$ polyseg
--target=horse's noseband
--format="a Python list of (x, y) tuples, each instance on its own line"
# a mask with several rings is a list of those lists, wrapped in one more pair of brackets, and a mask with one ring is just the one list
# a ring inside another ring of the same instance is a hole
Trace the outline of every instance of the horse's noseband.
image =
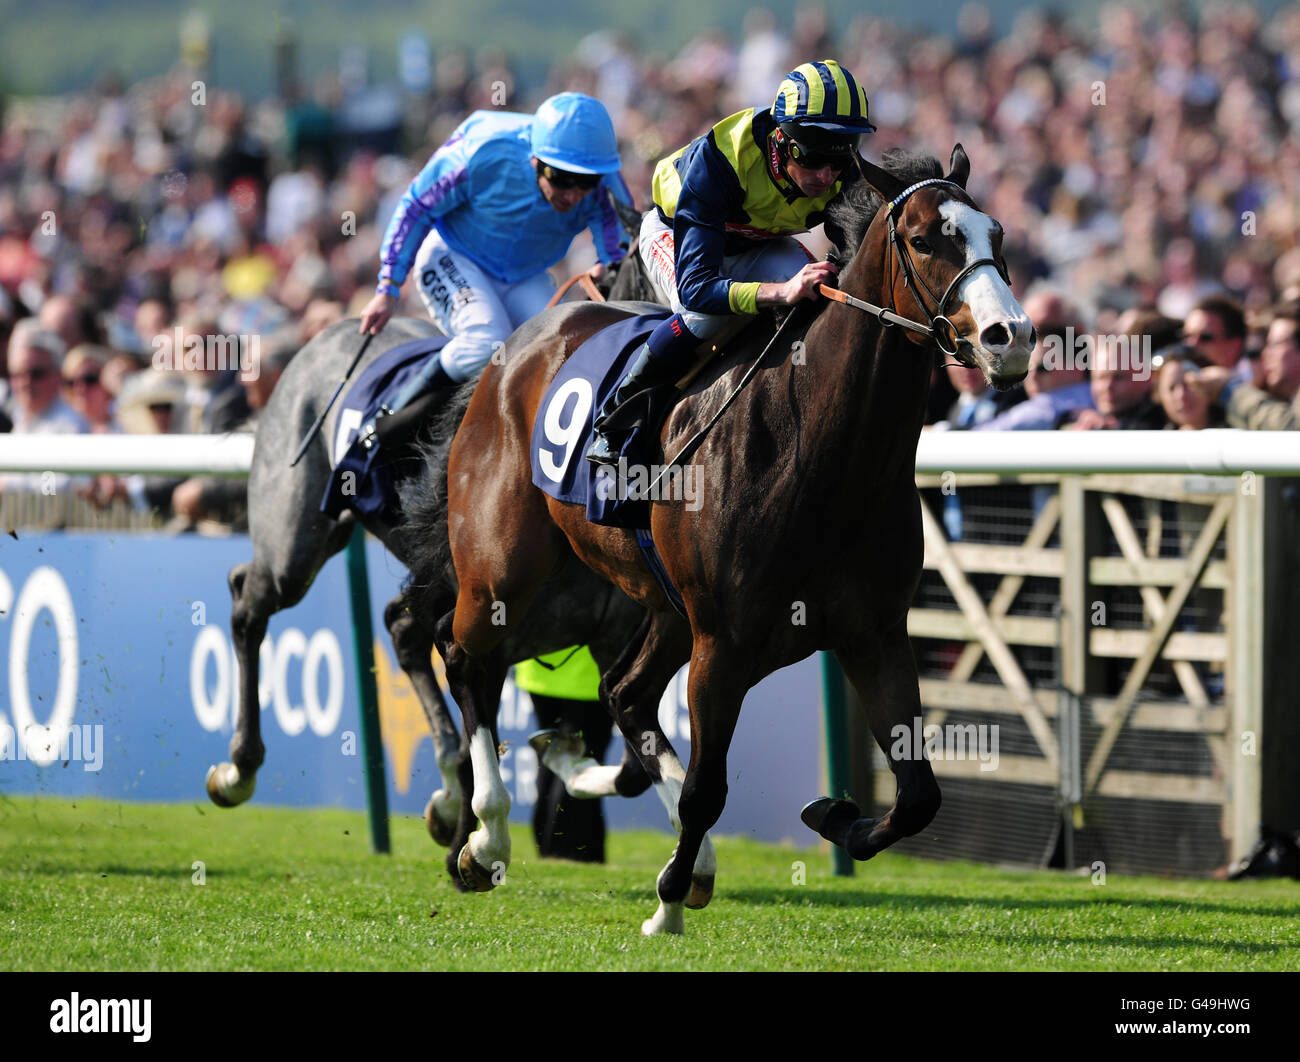
[[(888, 204), (888, 214), (890, 221), (891, 246), (898, 259), (903, 274), (905, 286), (911, 288), (918, 303), (930, 320), (929, 332), (942, 353), (962, 361), (965, 347), (970, 346), (970, 342), (961, 336), (953, 322), (945, 314), (952, 296), (964, 280), (977, 269), (985, 265), (992, 265), (1009, 285), (1009, 277), (1004, 263), (991, 257), (979, 259), (967, 264), (952, 280), (939, 299), (913, 265), (898, 228), (899, 218), (896, 214), (910, 195), (922, 188), (934, 185), (948, 185), (966, 191), (959, 185), (943, 178), (930, 178), (909, 186)], [(933, 308), (927, 305), (927, 299), (933, 304)], [(945, 346), (945, 339), (952, 345)]]
[[(911, 288), (921, 308), (931, 318), (928, 325), (901, 316), (890, 308), (876, 305), (823, 284), (819, 289), (825, 297), (872, 314), (886, 328), (897, 325), (932, 339), (943, 354), (953, 358), (970, 368), (979, 368), (978, 364), (968, 350), (973, 345), (962, 336), (945, 311), (952, 296), (962, 281), (975, 270), (985, 265), (993, 265), (1005, 282), (1010, 283), (1005, 263), (992, 258), (983, 258), (967, 264), (950, 282), (942, 297), (937, 299), (932, 289), (914, 269), (909, 255), (904, 248), (895, 213), (911, 194), (924, 187), (942, 184), (966, 191), (954, 182), (941, 178), (929, 178), (911, 185), (888, 204), (891, 238), (890, 245), (898, 258), (906, 286)], [(926, 304), (926, 296), (935, 306), (932, 311)]]

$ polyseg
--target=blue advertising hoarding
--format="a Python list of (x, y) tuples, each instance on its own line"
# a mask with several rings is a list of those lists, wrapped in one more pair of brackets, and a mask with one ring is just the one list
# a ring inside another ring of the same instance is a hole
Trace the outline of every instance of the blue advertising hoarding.
[[(249, 538), (55, 532), (4, 537), (0, 553), (0, 792), (98, 796), (113, 799), (206, 802), (206, 767), (226, 760), (238, 704), (238, 670), (229, 630), (228, 570), (252, 557)], [(301, 604), (272, 618), (261, 650), (259, 679), (265, 761), (253, 801), (273, 805), (364, 808), (365, 797), (345, 566), (341, 556), (328, 563)], [(773, 674), (747, 696), (728, 762), (729, 797), (717, 832), (808, 844), (817, 839), (798, 821), (798, 808), (820, 793), (820, 684), (815, 658)], [(380, 709), (391, 810), (419, 815), (440, 778), (424, 713), (396, 661), (382, 621), (383, 606), (397, 593), (406, 571), (377, 542), (367, 542)], [(498, 732), (507, 749), (501, 765), (515, 821), (530, 821), (538, 762), (526, 739), (537, 727), (528, 694), (506, 683)], [(690, 754), (684, 668), (660, 702), (660, 723), (685, 763)], [(651, 792), (635, 800), (605, 800), (610, 826), (670, 829), (659, 800)], [(617, 762), (622, 745), (613, 742), (609, 760)]]

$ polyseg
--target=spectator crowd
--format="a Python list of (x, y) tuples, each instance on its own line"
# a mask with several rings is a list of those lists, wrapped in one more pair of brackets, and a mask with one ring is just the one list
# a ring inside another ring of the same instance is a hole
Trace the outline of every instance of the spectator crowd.
[[(540, 84), (523, 89), (500, 50), (439, 54), (428, 87), (367, 126), (357, 118), (357, 86), (327, 75), (308, 90), (288, 76), (267, 99), (247, 100), (182, 63), (166, 76), (127, 87), (110, 75), (75, 97), (0, 100), (0, 429), (16, 432), (222, 432), (250, 428), (289, 358), (325, 326), (357, 313), (373, 292), (381, 237), (399, 198), (425, 160), (470, 110), (497, 105), (528, 112), (554, 91), (579, 90), (601, 98), (615, 119), (629, 187), (645, 207), (654, 163), (736, 109), (767, 105), (784, 72), (809, 58), (836, 57), (865, 85), (878, 131), (863, 144), (870, 158), (895, 145), (945, 158), (958, 141), (972, 158), (971, 194), (1003, 224), (1011, 279), (1040, 335), (1024, 387), (995, 395), (976, 374), (952, 365), (936, 368), (929, 421), (937, 430), (1296, 428), (1300, 389), (1300, 4), (1266, 16), (1248, 3), (1207, 4), (1197, 14), (1107, 6), (1092, 25), (1031, 9), (999, 36), (986, 9), (972, 2), (961, 9), (953, 37), (923, 32), (865, 15), (836, 28), (817, 5), (799, 7), (788, 26), (758, 9), (739, 27), (701, 33), (673, 57), (645, 53), (617, 31), (591, 33)], [(207, 481), (100, 477), (75, 487), (99, 506), (116, 500), (184, 522), (240, 519), (240, 488)], [(213, 342), (233, 347), (252, 372), (209, 363), (185, 368), (159, 352)], [(40, 489), (33, 477), (5, 476), (3, 491)], [(558, 273), (595, 259), (580, 243)], [(399, 313), (423, 314), (409, 290)]]

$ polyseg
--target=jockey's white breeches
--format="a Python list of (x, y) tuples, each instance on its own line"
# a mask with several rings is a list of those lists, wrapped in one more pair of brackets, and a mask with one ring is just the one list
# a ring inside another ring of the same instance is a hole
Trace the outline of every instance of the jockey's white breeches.
[(513, 284), (494, 279), (471, 260), (451, 249), (435, 228), (424, 240), (414, 262), (413, 277), (423, 302), (438, 328), (451, 339), (440, 352), (441, 365), (450, 378), (458, 382), (477, 376), (512, 332), (520, 325), (544, 309), (556, 289), (553, 279), (547, 270)]

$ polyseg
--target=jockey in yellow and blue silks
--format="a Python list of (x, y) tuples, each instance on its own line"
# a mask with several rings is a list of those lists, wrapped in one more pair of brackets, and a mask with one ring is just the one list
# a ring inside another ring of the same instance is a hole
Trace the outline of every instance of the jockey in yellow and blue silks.
[(601, 267), (615, 264), (625, 256), (628, 242), (610, 197), (631, 205), (631, 196), (621, 176), (617, 141), (610, 115), (597, 99), (570, 91), (547, 99), (534, 115), (495, 111), (474, 111), (431, 158), (403, 196), (382, 243), (378, 291), (362, 313), (361, 333), (377, 333), (393, 314), (402, 284), (413, 266), (420, 294), (435, 324), (452, 339), (421, 370), (388, 407), (391, 412), (411, 408), (403, 417), (382, 416), (377, 425), (380, 439), (400, 433), (419, 410), (409, 406), (420, 394), (476, 376), (515, 328), (545, 308), (555, 288), (547, 269), (562, 259), (576, 234), (590, 228)]
[(719, 333), (733, 314), (755, 314), (762, 305), (791, 305), (814, 294), (836, 271), (828, 262), (811, 263), (794, 236), (820, 224), (825, 206), (857, 172), (853, 161), (861, 135), (875, 130), (869, 120), (867, 95), (852, 76), (832, 59), (803, 64), (786, 76), (769, 111), (746, 110), (725, 118), (706, 134), (658, 163), (653, 178), (654, 209), (644, 217), (638, 247), (647, 271), (675, 313), (651, 334), (617, 389), (610, 394), (598, 414), (588, 459), (602, 464), (617, 460), (618, 449), (605, 434), (609, 416), (617, 407), (643, 389), (680, 378), (690, 366), (699, 342)]

